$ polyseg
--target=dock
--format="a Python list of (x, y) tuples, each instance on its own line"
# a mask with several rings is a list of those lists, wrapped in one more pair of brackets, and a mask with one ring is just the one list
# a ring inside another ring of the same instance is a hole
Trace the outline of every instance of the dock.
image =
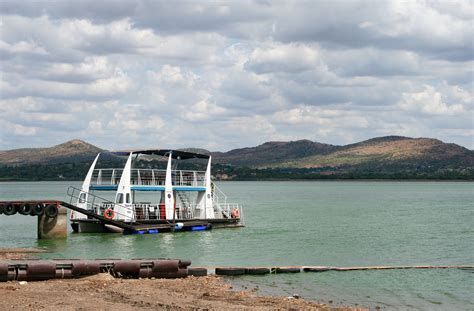
[[(94, 212), (60, 200), (23, 200), (21, 201), (0, 201), (0, 215), (10, 216), (18, 213), (25, 216), (38, 216), (38, 226), (37, 231), (39, 239), (56, 238), (67, 236), (67, 210), (78, 212), (87, 216), (89, 220), (99, 222), (108, 226), (112, 232), (120, 232), (126, 234), (152, 234), (160, 232), (181, 231), (198, 231), (211, 229), (213, 225), (209, 220), (193, 220), (181, 222), (179, 226), (171, 221), (165, 220), (159, 223), (133, 222), (127, 222), (108, 218)], [(217, 228), (219, 224), (218, 219), (216, 219)]]

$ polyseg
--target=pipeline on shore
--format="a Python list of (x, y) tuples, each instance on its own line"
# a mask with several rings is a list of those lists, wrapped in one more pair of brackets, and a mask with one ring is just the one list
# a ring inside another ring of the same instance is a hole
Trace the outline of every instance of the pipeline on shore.
[(432, 266), (428, 265), (422, 266), (368, 266), (346, 267), (316, 266), (290, 266), (268, 267), (217, 267), (213, 268), (197, 267), (189, 267), (192, 261), (175, 259), (134, 259), (130, 260), (110, 259), (82, 260), (74, 259), (60, 259), (56, 260), (16, 260), (0, 261), (0, 281), (29, 281), (55, 279), (66, 279), (77, 278), (102, 273), (108, 273), (118, 278), (183, 278), (189, 276), (206, 276), (210, 270), (217, 275), (228, 276), (251, 275), (279, 274), (286, 273), (339, 271), (383, 270), (406, 269), (460, 269), (474, 272), (474, 265)]
[(57, 260), (16, 260), (0, 261), (0, 281), (30, 281), (54, 279), (65, 279), (78, 278), (103, 273), (111, 273), (114, 277), (125, 278), (182, 278), (188, 276), (188, 267), (191, 263), (191, 261), (175, 259), (125, 260), (107, 259), (85, 260), (59, 259)]

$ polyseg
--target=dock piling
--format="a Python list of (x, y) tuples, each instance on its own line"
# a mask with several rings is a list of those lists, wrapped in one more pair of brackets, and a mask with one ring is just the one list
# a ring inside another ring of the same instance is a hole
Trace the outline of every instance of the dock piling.
[[(38, 215), (37, 231), (37, 235), (38, 239), (67, 238), (67, 209), (59, 205), (56, 205), (57, 211), (57, 215), (54, 217), (48, 217), (54, 215), (54, 213), (43, 213), (42, 215)], [(48, 206), (52, 211), (52, 205)]]

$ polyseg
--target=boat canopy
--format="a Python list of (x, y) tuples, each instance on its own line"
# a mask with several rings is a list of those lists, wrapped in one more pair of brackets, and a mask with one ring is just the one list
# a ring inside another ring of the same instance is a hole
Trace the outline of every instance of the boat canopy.
[(132, 153), (138, 155), (144, 154), (145, 155), (170, 156), (168, 155), (171, 153), (173, 159), (184, 159), (182, 160), (189, 159), (209, 159), (210, 155), (196, 153), (184, 151), (169, 149), (151, 149), (147, 150), (138, 150), (124, 151), (120, 151), (110, 152), (113, 154), (121, 156), (126, 156)]

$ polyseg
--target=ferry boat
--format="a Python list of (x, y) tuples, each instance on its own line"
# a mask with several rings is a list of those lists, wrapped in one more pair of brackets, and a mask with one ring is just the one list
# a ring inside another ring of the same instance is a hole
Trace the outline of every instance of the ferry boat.
[[(126, 156), (127, 160), (123, 168), (96, 168), (100, 153), (95, 158), (80, 188), (70, 187), (67, 192), (70, 197), (70, 203), (88, 212), (87, 214), (71, 210), (69, 216), (71, 225), (74, 232), (125, 232), (130, 225), (137, 229), (130, 233), (153, 233), (171, 231), (193, 231), (208, 230), (212, 228), (234, 228), (243, 226), (243, 210), (240, 204), (227, 202), (227, 197), (211, 179), (211, 156), (197, 153), (165, 149), (113, 152), (115, 155)], [(183, 160), (199, 159), (203, 162), (208, 164), (205, 171), (178, 169), (179, 165)], [(140, 159), (152, 163), (160, 163), (152, 160), (157, 159), (165, 160), (166, 169), (133, 167)]]

